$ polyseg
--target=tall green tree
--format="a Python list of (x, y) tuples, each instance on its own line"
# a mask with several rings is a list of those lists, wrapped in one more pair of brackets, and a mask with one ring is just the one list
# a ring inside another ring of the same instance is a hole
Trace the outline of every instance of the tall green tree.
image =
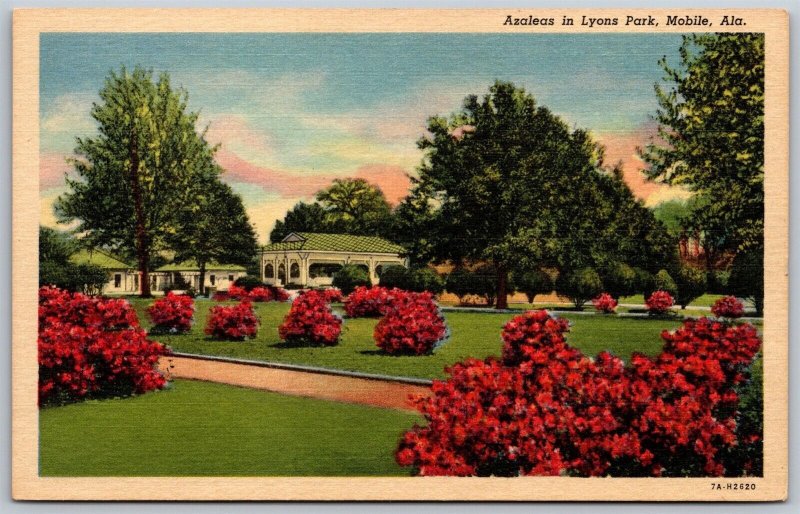
[(335, 179), (330, 186), (318, 192), (314, 203), (298, 202), (286, 215), (283, 220), (277, 220), (269, 238), (273, 242), (278, 242), (290, 233), (299, 231), (388, 237), (392, 234), (393, 218), (392, 209), (380, 188), (363, 179), (353, 178)]
[(292, 209), (287, 212), (283, 220), (276, 220), (275, 225), (270, 234), (270, 242), (278, 242), (282, 240), (289, 234), (293, 232), (309, 232), (328, 233), (332, 231), (328, 224), (328, 215), (324, 208), (317, 202), (307, 203), (301, 201), (294, 205)]
[(177, 229), (179, 213), (195, 200), (198, 193), (196, 185), (204, 175), (219, 173), (213, 163), (214, 149), (196, 129), (197, 114), (187, 110), (188, 95), (184, 90), (172, 88), (168, 74), (163, 73), (155, 80), (151, 71), (138, 67), (131, 72), (124, 68), (119, 72), (111, 71), (100, 93), (100, 102), (93, 105), (91, 113), (98, 126), (97, 136), (77, 139), (73, 163), (77, 177), (67, 179), (68, 192), (58, 198), (54, 209), (61, 222), (79, 221), (78, 230), (89, 244), (108, 247), (125, 254), (135, 256), (141, 277), (141, 295), (150, 296), (149, 273), (153, 256), (168, 247), (168, 238)]
[(392, 215), (391, 208), (380, 188), (360, 178), (334, 179), (332, 185), (316, 194), (316, 200), (326, 212), (328, 224), (342, 232), (358, 235), (385, 235), (391, 223)]
[(212, 176), (196, 184), (201, 187), (191, 208), (181, 209), (178, 228), (172, 235), (169, 242), (176, 253), (176, 260), (194, 260), (199, 269), (200, 294), (205, 294), (205, 279), (207, 264), (214, 262), (246, 266), (251, 263), (257, 251), (257, 240), (255, 232), (250, 222), (240, 196), (234, 193), (231, 187)]
[(551, 266), (570, 271), (603, 264), (604, 260), (626, 262), (633, 266), (659, 252), (651, 246), (668, 247), (663, 227), (633, 196), (622, 180), (620, 171), (610, 172), (602, 167), (603, 151), (584, 130), (572, 129), (524, 90), (506, 82), (496, 82), (482, 99), (474, 95), (466, 97), (462, 111), (447, 118), (436, 116), (428, 120), (429, 136), (420, 140), (419, 146), (426, 154), (411, 193), (397, 210), (406, 234), (426, 234), (427, 244), (416, 249), (417, 253), (431, 255), (434, 260), (450, 260), (457, 263), (483, 261), (490, 263), (496, 270), (496, 307), (507, 308), (508, 274), (512, 268), (523, 270)]
[(665, 84), (656, 84), (655, 89), (659, 106), (655, 118), (659, 125), (659, 141), (649, 145), (641, 154), (650, 166), (646, 173), (652, 179), (686, 186), (697, 194), (698, 200), (688, 225), (699, 232), (709, 253), (723, 251), (740, 251), (763, 247), (764, 207), (763, 177), (764, 173), (764, 35), (752, 33), (719, 33), (684, 36), (680, 51), (680, 62), (674, 67), (662, 59), (660, 63), (665, 73)]

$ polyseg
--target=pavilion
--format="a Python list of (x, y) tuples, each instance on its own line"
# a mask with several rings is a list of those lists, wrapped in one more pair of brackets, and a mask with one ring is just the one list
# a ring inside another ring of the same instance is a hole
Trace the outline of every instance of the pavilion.
[(368, 273), (372, 283), (377, 284), (383, 269), (390, 266), (408, 266), (408, 260), (403, 247), (379, 237), (299, 232), (292, 232), (279, 242), (269, 244), (263, 247), (260, 254), (260, 264), (262, 282), (278, 286), (321, 287), (331, 285), (335, 274), (344, 264), (356, 265), (364, 268)]

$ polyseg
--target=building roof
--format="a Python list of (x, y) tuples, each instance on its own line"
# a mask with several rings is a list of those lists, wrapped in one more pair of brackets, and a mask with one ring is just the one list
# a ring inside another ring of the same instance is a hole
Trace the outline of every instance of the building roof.
[[(191, 271), (199, 271), (199, 267), (194, 260), (189, 260), (179, 263), (173, 263), (162, 266), (154, 270), (156, 272), (168, 272)], [(206, 272), (225, 271), (246, 271), (246, 268), (242, 266), (231, 264), (221, 264), (214, 262), (206, 263)]]
[(85, 249), (81, 249), (70, 257), (70, 261), (75, 264), (89, 264), (99, 266), (105, 269), (122, 270), (132, 269), (132, 266), (119, 258), (100, 250), (95, 249), (91, 250)]
[(293, 232), (286, 236), (283, 241), (269, 244), (263, 247), (264, 252), (275, 251), (318, 251), (341, 252), (369, 253), (403, 254), (407, 251), (401, 246), (379, 237), (367, 236), (359, 236), (343, 234), (333, 234), (298, 232)]

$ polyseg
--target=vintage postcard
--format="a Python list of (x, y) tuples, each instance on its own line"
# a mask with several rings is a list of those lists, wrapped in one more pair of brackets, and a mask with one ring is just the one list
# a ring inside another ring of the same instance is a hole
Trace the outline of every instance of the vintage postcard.
[(13, 115), (13, 492), (15, 499), (66, 500), (783, 500), (787, 496), (788, 258), (788, 13), (776, 10), (532, 10), (493, 10), (21, 10), (14, 12)]

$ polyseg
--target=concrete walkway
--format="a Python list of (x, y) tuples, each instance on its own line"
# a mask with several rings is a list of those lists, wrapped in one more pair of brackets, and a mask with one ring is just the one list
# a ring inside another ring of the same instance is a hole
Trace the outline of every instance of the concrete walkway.
[(159, 367), (172, 378), (201, 380), (270, 391), (290, 395), (360, 404), (393, 409), (416, 411), (410, 400), (412, 396), (430, 395), (429, 381), (412, 379), (397, 380), (379, 376), (273, 363), (267, 363), (182, 354), (160, 358)]

